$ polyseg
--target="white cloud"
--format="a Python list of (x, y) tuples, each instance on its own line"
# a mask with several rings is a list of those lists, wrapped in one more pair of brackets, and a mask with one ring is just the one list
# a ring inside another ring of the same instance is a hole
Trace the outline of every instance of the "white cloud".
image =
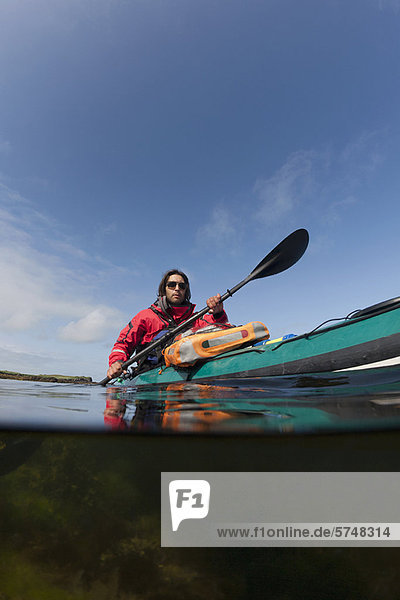
[(396, 13), (400, 12), (400, 0), (378, 0), (378, 6), (381, 11), (383, 11), (387, 9), (394, 11)]
[(60, 254), (65, 254), (83, 261), (90, 259), (90, 258), (86, 252), (72, 243), (68, 241), (64, 240), (50, 240), (49, 244), (51, 248)]
[(307, 193), (311, 193), (313, 185), (313, 179), (312, 174), (316, 156), (314, 152), (310, 151), (299, 151), (290, 156), (286, 163), (271, 177), (266, 179), (261, 178), (257, 180), (254, 189), (255, 194), (259, 202), (259, 207), (256, 213), (257, 219), (264, 223), (269, 225), (277, 222), (286, 217), (296, 209), (300, 201)]
[(44, 353), (40, 353), (26, 349), (19, 348), (14, 345), (11, 345), (2, 343), (0, 346), (0, 364), (2, 365), (2, 369), (27, 373), (39, 373), (43, 367), (43, 365), (47, 365), (51, 368), (55, 367), (56, 363), (54, 356)]
[(235, 245), (240, 237), (240, 228), (239, 221), (232, 211), (228, 210), (222, 203), (213, 208), (209, 221), (200, 227), (197, 232), (196, 239), (198, 246), (202, 248), (206, 246), (210, 248), (218, 248), (222, 246), (228, 246)]
[(384, 161), (384, 156), (381, 139), (382, 135), (382, 131), (372, 131), (368, 132), (364, 132), (357, 138), (349, 142), (337, 156), (338, 164), (347, 180), (354, 184), (373, 173)]
[(90, 376), (95, 380), (99, 380), (103, 378), (105, 374), (107, 366), (107, 355), (109, 350), (108, 346), (104, 348), (93, 346), (94, 352), (87, 353), (82, 345), (82, 353), (72, 352), (64, 342), (65, 352), (60, 351), (60, 344), (56, 350), (53, 343), (42, 351), (38, 351), (35, 344), (27, 340), (19, 346), (5, 342), (0, 342), (0, 365), (3, 370), (15, 371), (23, 373), (41, 374), (82, 375)]
[(253, 192), (256, 198), (254, 214), (258, 223), (269, 226), (295, 221), (313, 219), (318, 215), (322, 222), (334, 224), (339, 221), (344, 211), (360, 201), (359, 192), (370, 177), (384, 161), (383, 144), (382, 140), (383, 132), (373, 131), (362, 133), (339, 150), (327, 148), (319, 152), (312, 150), (302, 150), (290, 155), (285, 163), (269, 178), (259, 178), (256, 182)]
[(90, 303), (74, 280), (73, 275), (55, 259), (37, 251), (29, 245), (20, 245), (14, 244), (7, 240), (7, 248), (0, 242), (0, 278), (2, 282), (2, 290), (0, 296), (0, 325), (7, 330), (24, 331), (37, 327), (41, 322), (56, 318), (65, 319), (80, 315), (89, 309)]
[(9, 141), (5, 140), (0, 137), (0, 154), (6, 155), (10, 153), (11, 149), (11, 145)]
[(357, 198), (351, 195), (349, 195), (337, 201), (331, 202), (327, 207), (325, 212), (321, 216), (322, 221), (329, 224), (334, 224), (339, 222), (342, 216), (343, 212), (353, 205), (359, 202)]
[[(61, 329), (61, 339), (71, 341), (98, 341), (104, 339), (109, 332), (124, 321), (120, 312), (115, 308), (106, 306), (93, 299), (104, 278), (104, 272), (112, 270), (111, 264), (106, 268), (96, 259), (92, 260), (84, 251), (74, 246), (71, 240), (65, 240), (59, 232), (55, 223), (37, 211), (32, 204), (25, 200), (16, 192), (0, 184), (0, 279), (2, 283), (0, 297), (0, 326), (4, 331), (35, 332), (36, 337), (40, 336), (47, 323), (51, 323), (54, 331), (54, 320)], [(76, 261), (71, 263), (64, 255)], [(57, 247), (58, 253), (53, 252)], [(41, 248), (37, 247), (40, 242)]]
[(66, 326), (61, 328), (59, 334), (60, 339), (71, 342), (88, 343), (101, 341), (104, 337), (104, 332), (108, 330), (115, 330), (121, 326), (121, 315), (119, 311), (106, 306), (99, 306), (78, 320), (69, 322)]
[[(327, 225), (335, 225), (357, 204), (361, 203), (360, 192), (363, 186), (384, 161), (383, 142), (385, 131), (366, 131), (350, 141), (341, 148), (335, 149), (328, 146), (318, 151), (314, 149), (293, 152), (277, 171), (268, 177), (259, 177), (247, 197), (240, 202), (236, 201), (228, 207), (222, 203), (214, 207), (208, 220), (197, 230), (196, 243), (197, 248), (219, 249), (223, 247), (229, 249), (229, 254), (236, 253), (250, 224), (253, 233), (258, 231), (265, 235), (265, 229), (293, 226), (305, 226), (309, 222), (317, 222)], [(250, 203), (251, 211), (247, 210)]]

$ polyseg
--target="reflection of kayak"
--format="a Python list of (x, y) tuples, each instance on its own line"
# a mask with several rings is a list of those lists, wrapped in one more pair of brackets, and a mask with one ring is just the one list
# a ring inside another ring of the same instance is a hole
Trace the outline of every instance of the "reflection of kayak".
[(117, 385), (141, 385), (164, 384), (182, 381), (201, 381), (240, 377), (261, 377), (289, 375), (307, 373), (327, 372), (361, 366), (377, 366), (383, 361), (400, 357), (400, 296), (354, 313), (350, 316), (334, 324), (319, 328), (310, 333), (231, 351), (193, 366), (184, 368), (180, 367), (157, 368), (140, 374), (132, 379), (118, 380)]

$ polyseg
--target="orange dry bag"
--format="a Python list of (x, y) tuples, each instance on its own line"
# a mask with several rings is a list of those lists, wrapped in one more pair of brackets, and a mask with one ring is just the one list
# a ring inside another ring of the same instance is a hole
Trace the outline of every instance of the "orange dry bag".
[(199, 360), (207, 359), (240, 347), (244, 345), (249, 345), (258, 341), (269, 338), (269, 332), (266, 326), (260, 322), (251, 322), (242, 326), (219, 330), (215, 332), (202, 333), (198, 333), (184, 337), (176, 341), (165, 349), (163, 353), (166, 365), (185, 366), (192, 365)]

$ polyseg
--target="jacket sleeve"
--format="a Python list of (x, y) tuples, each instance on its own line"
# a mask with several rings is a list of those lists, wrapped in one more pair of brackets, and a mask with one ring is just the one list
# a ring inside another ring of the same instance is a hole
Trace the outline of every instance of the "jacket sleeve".
[(224, 324), (228, 322), (227, 314), (223, 311), (216, 316), (215, 317), (213, 313), (208, 313), (203, 317), (199, 319), (195, 322), (194, 327), (203, 327), (211, 324), (220, 323), (224, 323)]
[(146, 331), (145, 323), (139, 312), (121, 331), (117, 340), (113, 347), (109, 357), (109, 363), (110, 367), (116, 361), (124, 361), (128, 360), (135, 350), (138, 344), (140, 344)]

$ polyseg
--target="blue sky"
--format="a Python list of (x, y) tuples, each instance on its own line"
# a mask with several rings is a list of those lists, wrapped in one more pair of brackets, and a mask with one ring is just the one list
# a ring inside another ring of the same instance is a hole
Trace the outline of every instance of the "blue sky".
[(299, 226), (309, 229), (311, 242), (303, 260), (283, 274), (250, 283), (225, 305), (233, 324), (262, 319), (275, 337), (287, 332), (302, 333), (328, 318), (341, 317), (356, 309), (400, 294), (398, 251), (400, 204), (400, 0), (303, 0), (196, 1), (183, 0), (2, 0), (0, 7), (0, 265), (0, 368), (45, 373), (86, 374), (98, 380), (105, 375), (108, 353), (122, 326), (137, 312), (154, 301), (159, 279), (169, 267), (183, 268), (190, 276), (194, 301), (202, 308), (207, 297), (236, 284), (284, 237)]

